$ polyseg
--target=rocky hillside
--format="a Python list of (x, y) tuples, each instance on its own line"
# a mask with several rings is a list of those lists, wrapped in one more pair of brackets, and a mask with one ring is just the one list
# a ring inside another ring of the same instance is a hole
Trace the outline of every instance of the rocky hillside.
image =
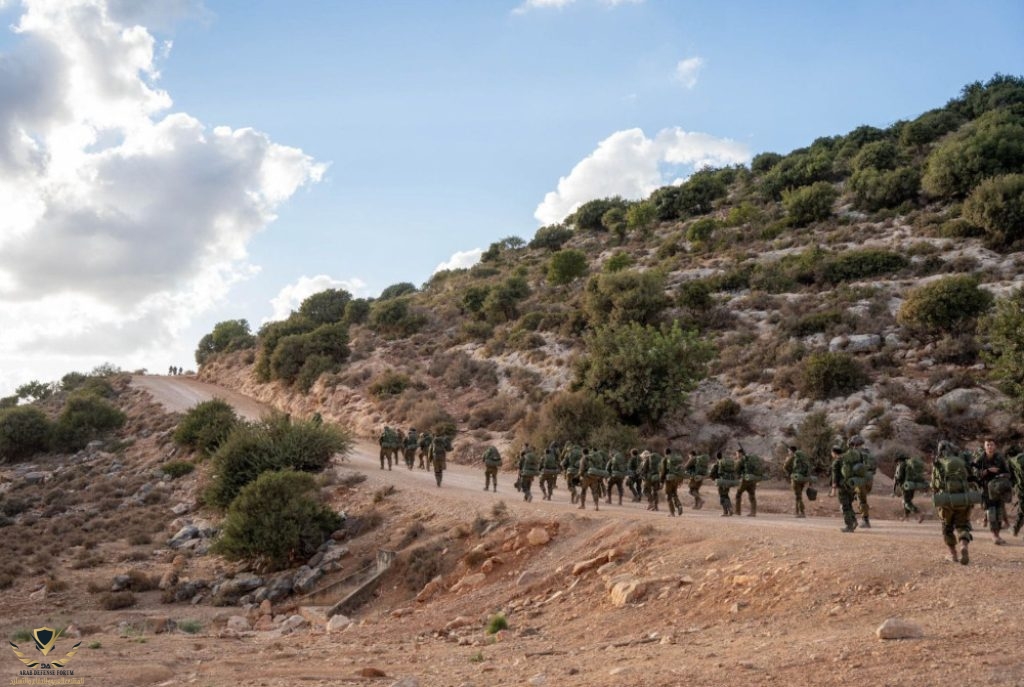
[[(918, 451), (943, 436), (970, 443), (983, 433), (1014, 441), (1022, 431), (1004, 367), (995, 375), (992, 366), (1008, 344), (990, 336), (995, 309), (1022, 310), (1012, 296), (1024, 283), (1024, 200), (1024, 79), (1000, 76), (970, 86), (944, 106), (882, 129), (864, 125), (842, 136), (824, 137), (787, 155), (761, 154), (747, 167), (700, 171), (680, 186), (661, 188), (645, 200), (599, 199), (585, 204), (559, 225), (540, 228), (530, 241), (511, 236), (494, 243), (471, 269), (439, 272), (420, 288), (400, 282), (372, 300), (352, 299), (346, 292), (318, 293), (285, 321), (266, 325), (254, 339), (215, 342), (217, 330), (201, 344), (200, 378), (238, 390), (304, 417), (318, 412), (370, 437), (384, 424), (424, 427), (453, 426), (468, 433), (459, 459), (473, 459), (484, 441), (510, 447), (571, 436), (596, 443), (666, 442), (715, 451), (739, 440), (750, 450), (777, 457), (788, 442), (819, 452), (823, 435), (861, 432), (877, 452)], [(671, 365), (629, 350), (624, 341), (643, 339), (654, 349), (672, 338)], [(683, 366), (688, 373), (660, 388), (660, 379)], [(579, 421), (597, 416), (596, 428)]]

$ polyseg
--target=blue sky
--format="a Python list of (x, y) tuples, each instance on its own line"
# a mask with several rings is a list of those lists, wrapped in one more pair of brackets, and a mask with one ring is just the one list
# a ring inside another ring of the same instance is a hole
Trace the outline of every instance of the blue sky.
[(823, 135), (842, 134), (861, 124), (884, 126), (942, 105), (967, 83), (1001, 73), (1024, 75), (1024, 2), (670, 2), (666, 0), (512, 0), (508, 2), (313, 2), (143, 0), (0, 1), (0, 20), (18, 30), (0, 34), (0, 200), (14, 203), (13, 219), (0, 222), (0, 326), (8, 335), (0, 346), (0, 395), (29, 379), (49, 380), (105, 362), (162, 372), (171, 364), (191, 366), (195, 344), (219, 320), (245, 318), (254, 326), (285, 313), (312, 290), (339, 285), (366, 297), (399, 280), (422, 284), (441, 263), (467, 264), (491, 242), (512, 234), (528, 239), (543, 222), (558, 220), (584, 199), (617, 193), (634, 198), (691, 173), (695, 164), (743, 162), (761, 151), (787, 152)]

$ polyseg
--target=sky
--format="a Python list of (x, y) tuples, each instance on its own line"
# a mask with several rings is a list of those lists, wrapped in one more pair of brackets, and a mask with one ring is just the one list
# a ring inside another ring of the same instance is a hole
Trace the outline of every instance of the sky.
[(966, 84), (1000, 73), (1024, 76), (1024, 2), (920, 0), (715, 1), (638, 0), (0, 0), (0, 397), (31, 380), (51, 381), (104, 364), (165, 374), (170, 365), (193, 368), (196, 343), (221, 320), (246, 319), (252, 328), (287, 316), (305, 297), (327, 288), (345, 288), (357, 297), (371, 297), (397, 281), (422, 285), (438, 268), (471, 266), (490, 243), (512, 235), (529, 240), (540, 226), (559, 222), (586, 200), (614, 195), (638, 199), (707, 165), (744, 164), (761, 151), (786, 152), (864, 124), (882, 127), (943, 105)]

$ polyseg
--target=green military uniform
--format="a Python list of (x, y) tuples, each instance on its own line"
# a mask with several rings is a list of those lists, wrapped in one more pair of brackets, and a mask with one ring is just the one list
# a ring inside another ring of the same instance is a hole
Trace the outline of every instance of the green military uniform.
[(386, 460), (388, 470), (392, 470), (392, 456), (397, 464), (398, 451), (401, 446), (401, 438), (395, 430), (389, 426), (385, 426), (383, 431), (379, 438), (380, 452), (380, 470), (384, 469)]
[(540, 475), (540, 460), (533, 451), (531, 447), (527, 444), (521, 452), (518, 466), (518, 470), (520, 486), (525, 501), (532, 501), (532, 495), (531, 488), (534, 477)]
[[(970, 474), (966, 461), (949, 447), (945, 448), (941, 445), (934, 465), (930, 482), (937, 510), (943, 526), (942, 530), (944, 542), (949, 549), (953, 560), (965, 565), (969, 562), (968, 544), (972, 540), (971, 523), (972, 500), (969, 496), (969, 484), (976, 479)], [(961, 546), (958, 557), (956, 546), (958, 540)]]
[(640, 502), (642, 495), (642, 478), (640, 473), (641, 463), (642, 463), (638, 449), (634, 448), (629, 451), (629, 458), (627, 464), (627, 472), (626, 483), (632, 494), (633, 498), (633, 502)]
[(758, 456), (746, 454), (741, 448), (736, 453), (737, 461), (737, 469), (740, 481), (735, 497), (735, 515), (741, 515), (741, 506), (743, 493), (749, 494), (750, 506), (748, 517), (755, 517), (757, 512), (756, 486), (763, 476), (763, 466)]
[(738, 486), (739, 481), (736, 461), (730, 457), (722, 457), (719, 452), (717, 461), (710, 468), (709, 477), (715, 480), (717, 485), (721, 504), (723, 511), (722, 516), (730, 516), (734, 513), (729, 491), (734, 486)]
[(830, 485), (837, 497), (840, 505), (845, 526), (841, 531), (850, 533), (855, 531), (857, 524), (856, 516), (853, 510), (853, 500), (855, 496), (855, 486), (853, 480), (862, 479), (856, 476), (859, 470), (855, 467), (860, 463), (848, 462), (859, 458), (859, 454), (855, 454), (848, 451), (844, 452), (838, 447), (833, 447), (831, 452), (832, 460), (830, 471)]
[(425, 460), (429, 458), (429, 450), (433, 440), (432, 435), (427, 431), (420, 435), (418, 446), (420, 450), (419, 455), (419, 469), (427, 469), (430, 465), (425, 464)]
[(918, 514), (918, 521), (923, 522), (924, 514), (913, 502), (916, 491), (928, 488), (928, 484), (924, 481), (925, 469), (924, 461), (919, 457), (915, 456), (911, 458), (905, 455), (899, 455), (897, 459), (896, 468), (894, 472), (894, 494), (899, 493), (902, 498), (903, 512), (903, 519), (909, 518), (911, 514)]
[(405, 438), (403, 448), (403, 457), (408, 469), (412, 471), (415, 461), (415, 456), (419, 443), (419, 434), (415, 428), (411, 428)]
[(485, 470), (485, 485), (484, 490), (487, 491), (493, 484), (493, 491), (496, 492), (498, 471), (502, 463), (502, 459), (498, 450), (493, 446), (488, 446), (482, 457)]
[(433, 439), (430, 446), (428, 458), (432, 465), (437, 487), (440, 487), (443, 479), (443, 471), (447, 468), (446, 459), (446, 454), (454, 449), (448, 436), (440, 435)]
[(973, 462), (974, 473), (981, 488), (981, 492), (989, 528), (993, 535), (994, 544), (1001, 545), (1005, 543), (1000, 534), (1003, 525), (1007, 518), (1005, 503), (1005, 496), (1012, 498), (1012, 485), (1006, 460), (1000, 452), (996, 451), (994, 442), (987, 440), (984, 448)]
[(579, 477), (578, 476), (580, 459), (582, 458), (582, 447), (572, 443), (567, 443), (563, 449), (561, 457), (561, 466), (565, 476), (566, 486), (569, 491), (571, 503), (576, 503), (578, 496)]
[(660, 479), (664, 483), (666, 498), (671, 516), (682, 515), (682, 504), (678, 495), (679, 484), (685, 479), (684, 460), (682, 455), (668, 448), (661, 464)]
[(641, 454), (641, 460), (640, 473), (643, 480), (643, 489), (648, 497), (648, 503), (647, 510), (658, 511), (661, 486), (661, 466), (663, 458), (659, 453), (647, 450)]
[(579, 504), (578, 508), (585, 509), (587, 492), (589, 488), (593, 497), (595, 510), (599, 510), (600, 495), (601, 491), (600, 487), (603, 477), (600, 473), (604, 472), (603, 464), (598, 453), (585, 448), (582, 453), (578, 468), (578, 476), (580, 485)]
[(704, 478), (708, 476), (709, 463), (709, 456), (706, 454), (697, 454), (696, 451), (690, 451), (688, 459), (684, 466), (684, 470), (689, 477), (688, 486), (690, 495), (694, 497), (694, 509), (698, 510), (702, 508), (704, 501), (700, 495), (700, 491), (702, 484)]
[(606, 502), (610, 504), (612, 500), (612, 495), (613, 487), (617, 487), (618, 493), (618, 504), (622, 505), (624, 492), (623, 483), (628, 474), (628, 461), (624, 453), (621, 450), (615, 449), (610, 452), (610, 456), (605, 466), (605, 470), (609, 473), (608, 482), (608, 489), (606, 498)]
[(543, 497), (546, 500), (551, 500), (560, 468), (560, 461), (553, 447), (549, 447), (545, 452), (544, 458), (542, 459), (540, 483)]
[(863, 439), (856, 435), (849, 439), (848, 448), (844, 455), (849, 455), (848, 461), (852, 464), (861, 463), (863, 474), (858, 476), (854, 488), (854, 493), (858, 501), (862, 518), (861, 525), (866, 528), (870, 528), (870, 509), (868, 497), (872, 490), (874, 477), (877, 467), (876, 461), (870, 452), (863, 447)]
[(810, 459), (795, 446), (790, 446), (788, 455), (783, 466), (783, 471), (791, 483), (795, 501), (795, 518), (806, 518), (803, 496), (805, 488), (812, 482), (812, 468)]

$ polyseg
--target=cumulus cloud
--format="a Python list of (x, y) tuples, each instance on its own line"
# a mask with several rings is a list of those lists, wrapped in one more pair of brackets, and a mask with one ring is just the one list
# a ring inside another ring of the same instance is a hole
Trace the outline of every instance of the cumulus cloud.
[[(561, 9), (570, 5), (574, 4), (579, 0), (526, 0), (512, 11), (516, 14), (523, 14), (532, 10), (555, 9)], [(628, 4), (640, 4), (645, 0), (597, 0), (597, 4), (607, 7), (615, 7)]]
[(691, 89), (696, 86), (698, 79), (698, 75), (704, 64), (703, 59), (695, 56), (682, 60), (677, 64), (675, 72), (676, 79), (687, 89)]
[(484, 250), (477, 248), (466, 251), (460, 251), (453, 254), (448, 260), (441, 263), (435, 268), (434, 273), (446, 270), (459, 269), (467, 269), (478, 263)]
[(357, 297), (365, 296), (367, 284), (357, 277), (349, 280), (338, 280), (326, 275), (317, 275), (313, 277), (302, 276), (297, 281), (282, 288), (276, 297), (271, 299), (272, 313), (264, 322), (283, 320), (299, 307), (304, 300), (310, 296), (329, 289), (342, 289)]
[(246, 262), (248, 240), (274, 220), (276, 209), (303, 185), (321, 180), (326, 167), (298, 149), (282, 146), (250, 128), (209, 127), (184, 112), (171, 112), (172, 97), (157, 85), (156, 40), (142, 22), (160, 25), (203, 11), (199, 0), (24, 0), (12, 49), (0, 55), (0, 239), (0, 296), (6, 305), (0, 313), (0, 357), (7, 368), (23, 364), (30, 368), (34, 357), (67, 353), (119, 355), (167, 345), (196, 317), (224, 298), (231, 286), (258, 270)]
[(593, 199), (618, 195), (630, 199), (644, 198), (657, 188), (676, 182), (682, 172), (708, 167), (747, 163), (750, 159), (750, 150), (744, 145), (728, 139), (718, 138), (705, 133), (688, 132), (676, 127), (662, 130), (653, 138), (649, 138), (638, 128), (616, 132), (598, 144), (597, 149), (574, 166), (570, 173), (559, 180), (556, 190), (549, 192), (535, 210), (534, 217), (543, 225), (560, 222), (582, 204)]

